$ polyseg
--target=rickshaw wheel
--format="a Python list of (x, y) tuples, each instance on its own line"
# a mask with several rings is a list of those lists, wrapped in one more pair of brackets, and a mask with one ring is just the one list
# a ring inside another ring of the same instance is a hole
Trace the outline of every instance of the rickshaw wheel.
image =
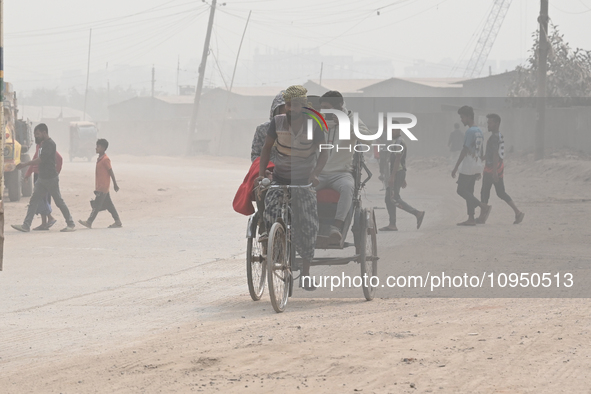
[(369, 220), (373, 221), (373, 216), (367, 210), (363, 210), (362, 213), (363, 217), (359, 240), (359, 261), (361, 268), (361, 276), (367, 275), (367, 287), (366, 284), (366, 279), (363, 280), (363, 292), (367, 301), (373, 300), (377, 288), (371, 285), (370, 279), (375, 276), (377, 276), (377, 239), (375, 227), (375, 222), (371, 228), (368, 224)]
[(273, 308), (278, 313), (283, 312), (287, 303), (292, 282), (292, 276), (289, 255), (289, 250), (287, 250), (287, 243), (285, 229), (281, 223), (277, 222), (273, 224), (269, 233), (267, 261), (267, 273), (269, 294)]
[(264, 292), (266, 276), (266, 263), (263, 248), (261, 243), (257, 241), (258, 231), (258, 226), (255, 221), (256, 228), (252, 232), (252, 237), (247, 239), (246, 266), (248, 287), (250, 295), (253, 301), (258, 301)]

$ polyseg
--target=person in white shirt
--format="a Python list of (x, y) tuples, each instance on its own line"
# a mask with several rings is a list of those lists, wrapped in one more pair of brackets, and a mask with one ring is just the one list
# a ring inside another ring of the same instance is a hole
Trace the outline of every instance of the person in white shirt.
[[(352, 173), (352, 166), (354, 150), (342, 149), (335, 148), (328, 151), (329, 156), (328, 160), (319, 177), (320, 184), (315, 189), (319, 190), (327, 188), (333, 189), (340, 193), (334, 222), (331, 228), (329, 237), (332, 243), (337, 243), (341, 241), (344, 222), (351, 207), (353, 199), (354, 185), (354, 179)], [(344, 104), (344, 99), (341, 93), (337, 91), (328, 91), (319, 100), (321, 109), (337, 109), (347, 114), (349, 118), (351, 127), (351, 135), (353, 135), (353, 115), (351, 111), (348, 111)], [(329, 127), (327, 138), (327, 144), (344, 147), (344, 146), (355, 145), (355, 139), (341, 142), (339, 138), (339, 131), (338, 122), (335, 115), (331, 114), (325, 114), (326, 119)], [(369, 130), (363, 122), (359, 119), (359, 132), (362, 134), (370, 134)]]
[(476, 181), (480, 179), (484, 167), (481, 159), (484, 155), (483, 154), (484, 136), (480, 128), (475, 126), (473, 108), (469, 106), (463, 106), (458, 111), (461, 120), (464, 125), (469, 127), (465, 134), (463, 147), (459, 157), (451, 175), (454, 179), (459, 169), (457, 193), (466, 200), (468, 217), (468, 220), (457, 224), (460, 226), (475, 226), (478, 222), (475, 219), (475, 208), (480, 206), (481, 210), (479, 223), (485, 223), (490, 213), (492, 207), (478, 200), (474, 195), (474, 189)]

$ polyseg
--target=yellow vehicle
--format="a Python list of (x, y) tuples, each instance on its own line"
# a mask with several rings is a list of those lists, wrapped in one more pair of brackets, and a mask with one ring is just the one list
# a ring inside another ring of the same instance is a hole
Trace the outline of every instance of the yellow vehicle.
[(3, 93), (5, 101), (3, 102), (5, 139), (4, 156), (4, 180), (6, 188), (8, 191), (10, 201), (19, 201), (21, 196), (29, 197), (32, 193), (33, 187), (33, 181), (30, 177), (26, 182), (23, 177), (27, 170), (16, 170), (16, 166), (21, 162), (31, 161), (31, 157), (27, 153), (33, 142), (33, 138), (31, 128), (31, 122), (23, 120), (17, 118), (18, 111), (17, 106), (16, 94), (12, 89), (11, 84), (5, 83), (3, 87)]

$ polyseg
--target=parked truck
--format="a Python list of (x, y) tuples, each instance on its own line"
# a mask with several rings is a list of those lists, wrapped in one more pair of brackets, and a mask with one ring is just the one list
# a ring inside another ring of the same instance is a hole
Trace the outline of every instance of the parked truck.
[(18, 110), (17, 97), (10, 83), (4, 83), (2, 87), (4, 100), (3, 104), (4, 118), (5, 141), (4, 152), (4, 178), (5, 186), (8, 191), (9, 201), (19, 201), (21, 196), (27, 197), (31, 196), (33, 189), (33, 180), (30, 178), (25, 181), (24, 176), (27, 169), (17, 170), (16, 167), (20, 162), (26, 162), (32, 160), (28, 152), (34, 141), (32, 130), (32, 124), (30, 121), (18, 118)]

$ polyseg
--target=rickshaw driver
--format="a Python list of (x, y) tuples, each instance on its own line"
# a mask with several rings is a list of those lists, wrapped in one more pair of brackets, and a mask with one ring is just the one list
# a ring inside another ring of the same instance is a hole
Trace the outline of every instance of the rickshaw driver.
[[(328, 159), (327, 163), (319, 177), (320, 183), (315, 189), (318, 190), (329, 188), (337, 191), (340, 195), (337, 205), (335, 218), (330, 230), (329, 238), (332, 243), (339, 243), (342, 238), (342, 233), (345, 220), (352, 206), (355, 183), (352, 172), (353, 157), (356, 152), (352, 149), (332, 149), (323, 151), (328, 153)], [(353, 113), (346, 108), (342, 94), (337, 91), (329, 91), (319, 98), (321, 109), (336, 109), (346, 113), (349, 118), (351, 127), (351, 135), (354, 127)], [(325, 114), (326, 119), (329, 127), (328, 132), (328, 144), (341, 147), (350, 146), (352, 141), (341, 142), (339, 138), (338, 123), (335, 114)], [(366, 125), (359, 119), (359, 132), (366, 135), (371, 133)]]
[[(277, 148), (277, 152), (273, 174), (273, 184), (286, 185), (310, 185), (317, 186), (319, 182), (318, 177), (327, 162), (328, 155), (326, 151), (318, 153), (320, 144), (326, 143), (324, 133), (317, 124), (313, 124), (313, 141), (307, 140), (307, 117), (302, 111), (303, 107), (307, 105), (307, 89), (302, 86), (296, 85), (288, 87), (284, 94), (286, 113), (277, 115), (272, 119), (261, 155), (259, 175), (258, 180), (263, 180), (273, 146)], [(301, 276), (310, 276), (310, 265), (314, 255), (315, 247), (319, 224), (318, 219), (317, 204), (315, 192), (309, 188), (292, 188), (291, 193), (292, 227), (295, 249), (303, 260)], [(269, 230), (281, 211), (281, 201), (284, 190), (279, 188), (272, 188), (267, 193), (265, 199), (265, 211), (263, 217)], [(314, 286), (305, 286), (304, 290), (315, 290)]]

